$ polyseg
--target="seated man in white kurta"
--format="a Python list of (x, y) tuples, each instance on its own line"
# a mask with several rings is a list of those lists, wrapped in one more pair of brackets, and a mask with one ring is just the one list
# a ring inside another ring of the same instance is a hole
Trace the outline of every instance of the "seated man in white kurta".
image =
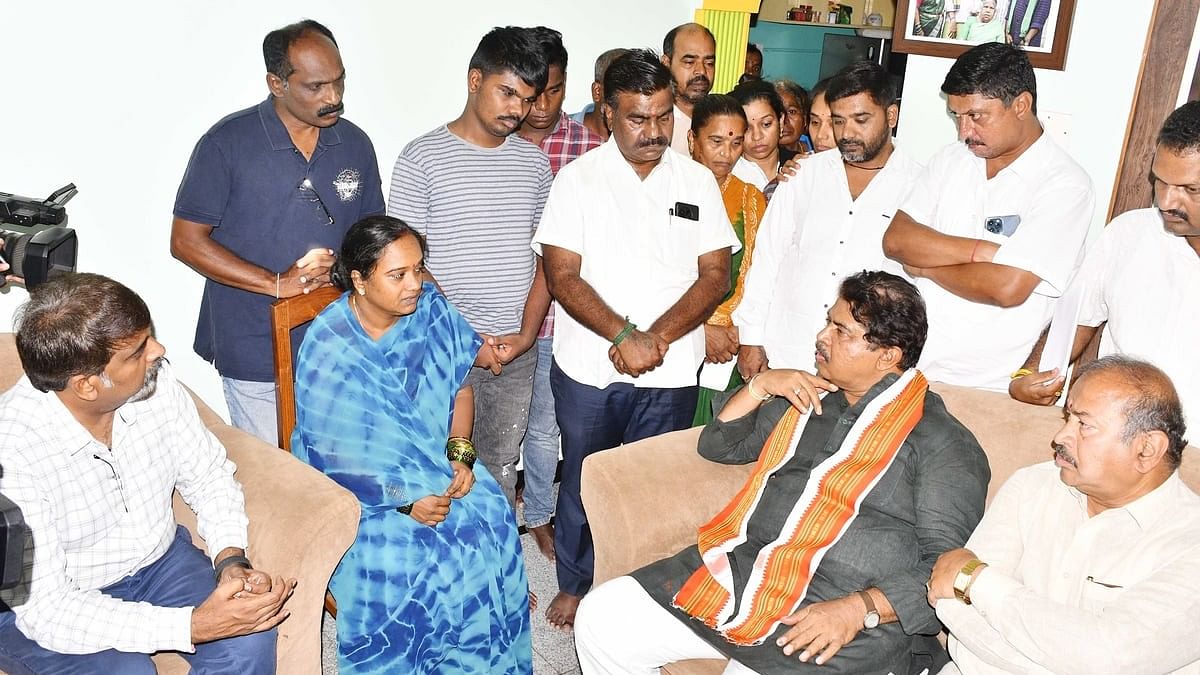
[(1184, 420), (1178, 396), (1169, 378), (1155, 366), (1124, 356), (1112, 355), (1085, 365), (1066, 402), (1064, 427), (1054, 436), (1054, 460), (1021, 469), (1003, 486), (965, 547), (943, 553), (932, 570), (929, 599), (950, 634), (949, 649), (954, 662), (942, 670), (942, 674), (983, 675), (1014, 672), (1071, 674), (1200, 673), (1200, 644), (1195, 635), (1200, 593), (1200, 499), (1178, 476), (1177, 469), (1186, 445)]

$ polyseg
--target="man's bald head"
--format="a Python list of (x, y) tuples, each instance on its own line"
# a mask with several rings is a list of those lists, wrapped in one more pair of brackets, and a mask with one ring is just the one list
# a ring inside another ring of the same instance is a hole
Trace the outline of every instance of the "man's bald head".
[(664, 38), (662, 53), (668, 58), (672, 58), (676, 50), (676, 39), (683, 36), (689, 36), (698, 33), (707, 37), (714, 47), (716, 43), (715, 38), (708, 28), (698, 23), (685, 23), (674, 28), (669, 31)]

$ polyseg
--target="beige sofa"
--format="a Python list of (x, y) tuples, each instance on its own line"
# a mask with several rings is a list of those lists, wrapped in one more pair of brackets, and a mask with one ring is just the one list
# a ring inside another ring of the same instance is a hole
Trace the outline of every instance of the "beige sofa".
[[(596, 585), (674, 553), (695, 541), (696, 529), (714, 515), (741, 486), (753, 466), (725, 466), (703, 460), (695, 451), (699, 428), (659, 436), (590, 456), (584, 463), (581, 490), (595, 545), (595, 581)], [(1050, 441), (1062, 423), (1060, 407), (1040, 408), (1013, 401), (1006, 395), (938, 384), (932, 388), (942, 396), (949, 411), (973, 431), (988, 457), (992, 473), (988, 499), (1017, 468), (1051, 458)], [(699, 675), (719, 674), (724, 667), (724, 660), (693, 660), (665, 666), (663, 673)], [(1183, 479), (1195, 490), (1200, 490), (1200, 462), (1193, 447), (1186, 449), (1181, 472)]]
[[(282, 451), (226, 424), (197, 397), (196, 402), (205, 425), (220, 439), (237, 468), (236, 476), (243, 486), (249, 522), (249, 555), (258, 568), (299, 581), (294, 594), (288, 603), (292, 615), (279, 626), (277, 673), (291, 675), (318, 675), (321, 671), (321, 623), (325, 590), (333, 570), (355, 538), (359, 516), (358, 499), (330, 479)], [(8, 390), (22, 375), (12, 334), (0, 334), (0, 391)], [(160, 673), (188, 673), (187, 662), (177, 655), (167, 654), (154, 657)], [(176, 494), (174, 508), (177, 519), (195, 534), (195, 516)]]

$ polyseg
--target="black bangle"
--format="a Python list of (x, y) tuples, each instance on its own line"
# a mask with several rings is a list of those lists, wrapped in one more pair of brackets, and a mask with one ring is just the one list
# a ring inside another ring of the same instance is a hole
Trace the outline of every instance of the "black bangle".
[(219, 585), (221, 575), (226, 568), (236, 565), (244, 568), (248, 570), (253, 569), (249, 559), (242, 555), (232, 555), (223, 559), (214, 565), (214, 576), (215, 580)]
[(411, 515), (413, 504), (411, 503), (397, 507), (397, 511), (403, 514), (407, 515)]

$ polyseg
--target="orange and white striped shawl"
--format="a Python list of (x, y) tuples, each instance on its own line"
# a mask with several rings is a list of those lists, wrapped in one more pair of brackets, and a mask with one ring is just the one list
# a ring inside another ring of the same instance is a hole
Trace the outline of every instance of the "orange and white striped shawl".
[(857, 515), (862, 501), (891, 465), (905, 439), (922, 418), (928, 382), (918, 370), (909, 369), (868, 404), (837, 451), (814, 468), (801, 495), (789, 515), (778, 537), (759, 551), (735, 613), (733, 578), (727, 556), (746, 540), (748, 523), (762, 496), (768, 477), (793, 457), (809, 417), (793, 407), (787, 411), (765, 443), (754, 470), (739, 493), (719, 514), (699, 529), (698, 546), (704, 563), (684, 584), (672, 600), (674, 605), (722, 634), (731, 643), (748, 646), (761, 644), (803, 600), (813, 575), (827, 550), (835, 545)]

